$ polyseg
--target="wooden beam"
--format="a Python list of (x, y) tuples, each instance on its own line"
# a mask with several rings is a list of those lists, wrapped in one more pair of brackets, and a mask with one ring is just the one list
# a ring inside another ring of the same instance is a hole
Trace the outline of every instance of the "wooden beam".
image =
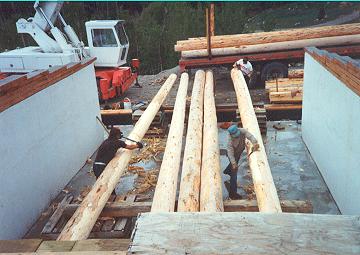
[(183, 73), (181, 76), (180, 83), (177, 94), (173, 113), (165, 150), (161, 166), (155, 191), (151, 211), (154, 212), (171, 212), (175, 210), (175, 205), (178, 175), (180, 166), (184, 125), (185, 118), (186, 100), (189, 78), (188, 73)]
[(0, 240), (0, 252), (1, 254), (6, 253), (12, 253), (12, 254), (16, 253), (27, 252), (35, 252), (40, 245), (42, 241), (41, 239), (22, 239), (20, 240)]
[(202, 142), (203, 118), (203, 102), (205, 78), (205, 72), (201, 70), (198, 70), (195, 75), (191, 99), (186, 141), (184, 152), (180, 188), (179, 194), (178, 211), (183, 212), (190, 212), (199, 211), (200, 189), (200, 172), (201, 164)]
[[(240, 45), (244, 46), (249, 45), (261, 44), (288, 41), (310, 39), (328, 37), (360, 34), (360, 23), (353, 23), (355, 24), (350, 24), (329, 26), (304, 28), (286, 30), (266, 32), (243, 34), (216, 36), (212, 37), (212, 48), (237, 47)], [(177, 41), (175, 47), (175, 51), (180, 51), (195, 50), (206, 49), (206, 38), (202, 37), (191, 40), (187, 40)]]
[(211, 3), (210, 6), (210, 34), (212, 37), (215, 36), (215, 7), (214, 3)]
[[(107, 203), (100, 215), (102, 217), (137, 217), (139, 213), (151, 212), (152, 202), (149, 202), (134, 202), (130, 203), (118, 202)], [(256, 200), (223, 200), (224, 208), (224, 212), (239, 212), (243, 211), (250, 212), (258, 212), (259, 210)], [(283, 212), (302, 213), (313, 213), (313, 207), (310, 201), (294, 200), (281, 200), (280, 202)], [(71, 216), (76, 210), (80, 206), (77, 204), (69, 204), (65, 209), (64, 214)]]
[[(245, 45), (238, 46), (234, 47), (214, 48), (210, 51), (212, 56), (224, 56), (229, 55), (244, 54), (275, 51), (299, 49), (310, 46), (323, 47), (341, 45), (355, 44), (360, 43), (360, 34), (354, 35), (349, 35), (329, 37), (310, 39), (298, 40), (285, 41), (270, 43), (261, 44)], [(196, 50), (182, 51), (181, 56), (184, 58), (193, 58), (206, 57), (208, 54), (208, 50), (203, 49), (201, 50)]]
[(252, 147), (248, 142), (246, 147), (248, 155), (250, 169), (252, 173), (253, 183), (260, 211), (261, 212), (282, 212), (277, 192), (271, 173), (265, 149), (254, 110), (253, 110), (251, 98), (244, 78), (240, 70), (234, 68), (231, 72), (231, 76), (234, 84), (241, 120), (243, 127), (253, 134), (257, 140), (260, 146), (259, 150), (251, 153)]
[(294, 92), (290, 91), (271, 92), (269, 95), (270, 102), (273, 103), (301, 103), (302, 101), (303, 96), (302, 94), (302, 90), (298, 89), (295, 89)]
[(204, 56), (207, 56), (210, 61), (212, 57), (211, 42), (211, 34), (210, 29), (211, 31), (210, 24), (210, 19), (209, 8), (206, 8), (206, 16), (205, 14), (206, 22), (206, 30), (207, 46), (206, 55)]
[(215, 212), (220, 212), (224, 211), (224, 208), (222, 194), (222, 179), (220, 171), (220, 157), (218, 136), (218, 132), (214, 92), (214, 86), (213, 73), (210, 71), (206, 71), (206, 80), (204, 92), (204, 109), (203, 142), (202, 155), (201, 178), (200, 201), (200, 211)]
[[(82, 240), (88, 237), (97, 219), (109, 198), (120, 178), (125, 171), (134, 151), (124, 149), (120, 149), (116, 155), (110, 162), (105, 169), (81, 204), (81, 205), (70, 219), (59, 236), (57, 240)], [(171, 89), (177, 77), (175, 74), (171, 74), (155, 96), (141, 117), (137, 122), (134, 128), (130, 134), (129, 138), (136, 141), (140, 141), (144, 136), (157, 112)]]
[(100, 110), (100, 114), (103, 115), (130, 115), (132, 114), (132, 110), (130, 109), (119, 109), (115, 110)]
[(74, 196), (65, 196), (62, 201), (58, 204), (57, 208), (48, 221), (45, 225), (41, 233), (51, 233), (60, 219), (67, 205), (72, 201), (73, 197)]
[(264, 106), (267, 111), (274, 111), (291, 110), (301, 110), (302, 108), (302, 104), (265, 104)]

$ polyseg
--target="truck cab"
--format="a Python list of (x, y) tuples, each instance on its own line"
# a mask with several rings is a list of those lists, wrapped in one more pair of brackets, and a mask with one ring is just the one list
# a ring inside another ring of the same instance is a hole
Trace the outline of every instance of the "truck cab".
[(95, 66), (100, 67), (117, 67), (126, 64), (126, 62), (129, 46), (129, 41), (124, 28), (124, 20), (96, 20), (94, 21), (89, 21), (85, 23), (88, 42), (88, 46), (86, 49), (88, 53), (91, 57), (96, 57)]

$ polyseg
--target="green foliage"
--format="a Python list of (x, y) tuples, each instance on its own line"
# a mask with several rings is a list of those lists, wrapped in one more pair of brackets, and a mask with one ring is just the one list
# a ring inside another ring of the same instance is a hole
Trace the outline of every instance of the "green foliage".
[[(173, 50), (177, 40), (185, 40), (191, 37), (200, 37), (205, 36), (205, 8), (210, 5), (205, 2), (152, 2), (148, 3), (124, 2), (69, 2), (64, 4), (62, 13), (67, 21), (74, 29), (80, 38), (87, 45), (85, 26), (85, 22), (89, 20), (116, 19), (126, 20), (126, 31), (129, 38), (130, 46), (128, 58), (139, 58), (141, 62), (141, 74), (153, 74), (165, 69), (171, 68), (177, 65), (180, 55)], [(307, 25), (311, 25), (316, 17), (320, 3), (296, 2), (292, 3), (274, 2), (215, 2), (215, 35), (251, 32), (258, 30), (269, 31), (280, 28)], [(8, 3), (0, 2), (0, 35), (0, 50), (11, 49), (24, 46), (24, 42), (27, 46), (31, 40), (23, 39), (28, 35), (22, 36), (17, 34), (15, 23), (20, 18), (27, 18), (33, 16), (32, 2), (24, 2)], [(329, 18), (334, 19), (337, 14), (344, 14), (354, 9), (340, 10), (338, 4), (326, 4), (326, 11)], [(30, 45), (36, 45), (33, 41)]]

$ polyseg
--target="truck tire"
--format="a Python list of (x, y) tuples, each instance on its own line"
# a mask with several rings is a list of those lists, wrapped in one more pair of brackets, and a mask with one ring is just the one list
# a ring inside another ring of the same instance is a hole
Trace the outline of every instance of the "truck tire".
[(275, 79), (276, 77), (279, 78), (287, 78), (288, 76), (288, 66), (280, 62), (271, 62), (266, 64), (265, 64), (261, 72), (261, 80), (263, 83), (267, 80)]
[(252, 89), (256, 87), (257, 83), (257, 74), (255, 73), (253, 73), (250, 78), (248, 86), (249, 89)]

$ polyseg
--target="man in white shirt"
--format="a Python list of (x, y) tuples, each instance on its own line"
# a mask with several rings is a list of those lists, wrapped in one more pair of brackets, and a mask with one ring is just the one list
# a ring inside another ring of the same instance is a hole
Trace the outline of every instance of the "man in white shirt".
[(247, 57), (243, 57), (245, 58), (239, 60), (234, 63), (233, 67), (237, 67), (238, 69), (242, 71), (244, 77), (247, 84), (248, 86), (249, 84), (250, 78), (253, 71), (253, 69), (252, 65), (249, 61)]

